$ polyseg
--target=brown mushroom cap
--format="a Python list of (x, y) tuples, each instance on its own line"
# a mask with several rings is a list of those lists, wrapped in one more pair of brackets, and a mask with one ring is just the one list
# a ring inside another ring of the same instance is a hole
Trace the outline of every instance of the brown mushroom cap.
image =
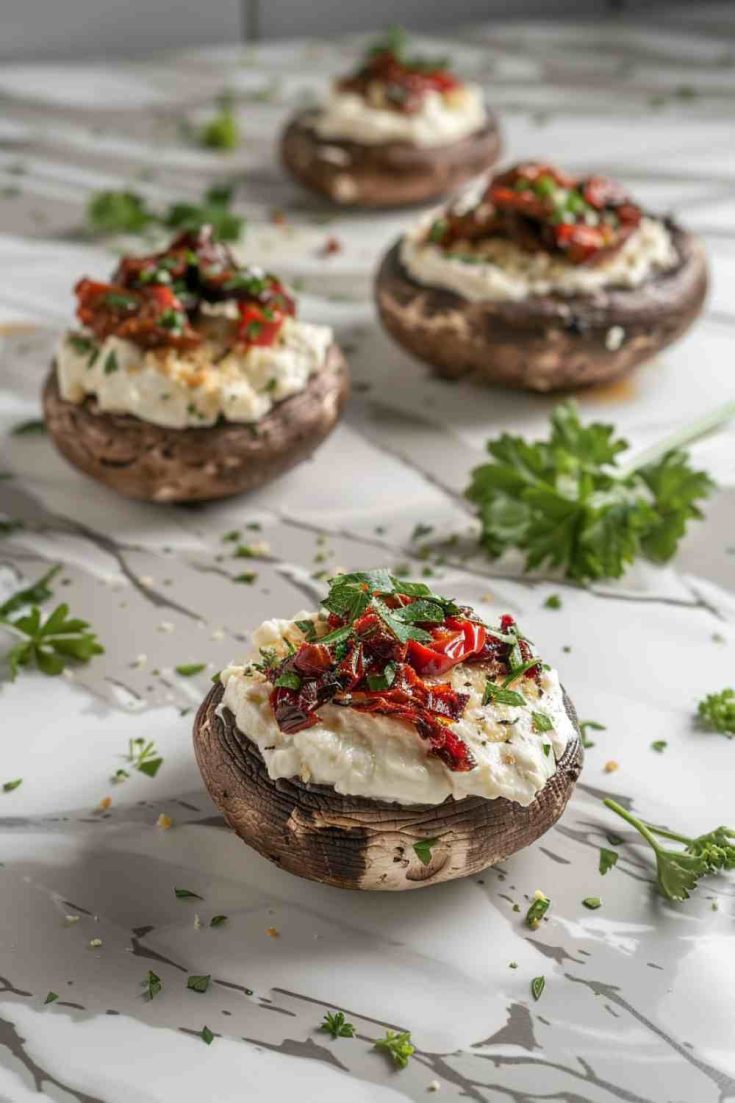
[[(587, 295), (534, 295), (520, 301), (469, 301), (450, 290), (418, 284), (400, 262), (400, 240), (386, 253), (376, 276), (375, 293), (378, 310), (384, 326), (397, 342), (447, 379), (467, 378), (542, 392), (572, 388), (609, 381), (645, 361), (680, 337), (697, 317), (705, 299), (708, 281), (705, 255), (699, 241), (667, 219), (678, 257), (676, 266), (631, 289), (610, 288)], [(620, 345), (609, 335), (616, 327), (623, 331)]]
[[(472, 796), (457, 801), (450, 797), (440, 805), (403, 805), (338, 794), (332, 787), (304, 783), (297, 778), (271, 780), (257, 745), (238, 729), (231, 711), (219, 708), (225, 689), (215, 684), (199, 708), (194, 725), (194, 744), (198, 764), (208, 791), (228, 823), (243, 840), (275, 864), (302, 877), (344, 888), (375, 890), (399, 890), (417, 888), (480, 872), (536, 840), (558, 820), (567, 804), (583, 762), (576, 711), (565, 694), (565, 705), (578, 735), (567, 746), (555, 772), (530, 805), (524, 806), (504, 798), (488, 799)], [(423, 864), (413, 848), (416, 841), (436, 839), (428, 865)]]
[(158, 426), (135, 417), (101, 411), (92, 395), (79, 405), (61, 398), (54, 365), (43, 390), (43, 407), (47, 428), (59, 451), (77, 468), (127, 497), (162, 502), (209, 500), (230, 496), (259, 487), (305, 459), (334, 428), (346, 400), (349, 388), (346, 362), (337, 345), (330, 346), (324, 367), (311, 376), (304, 390), (274, 405), (267, 415), (252, 425), (222, 422), (211, 427), (176, 429)]
[(374, 208), (410, 205), (437, 199), (450, 193), (472, 177), (486, 171), (497, 161), (500, 149), (500, 136), (496, 120), (489, 113), (486, 125), (468, 136), (442, 146), (422, 147), (406, 142), (393, 141), (375, 145), (367, 145), (347, 140), (319, 137), (310, 124), (318, 110), (312, 109), (297, 114), (287, 125), (281, 137), (281, 155), (284, 166), (305, 187), (341, 205)]

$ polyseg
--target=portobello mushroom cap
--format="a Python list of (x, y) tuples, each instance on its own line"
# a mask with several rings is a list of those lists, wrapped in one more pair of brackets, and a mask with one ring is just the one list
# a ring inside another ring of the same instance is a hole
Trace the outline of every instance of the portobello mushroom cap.
[(500, 135), (496, 119), (489, 113), (486, 125), (463, 138), (441, 146), (423, 147), (407, 142), (393, 141), (375, 145), (367, 145), (344, 139), (321, 138), (309, 124), (319, 109), (310, 109), (297, 114), (286, 127), (281, 137), (281, 158), (286, 169), (305, 187), (341, 205), (375, 208), (409, 205), (433, 200), (448, 194), (472, 177), (485, 171), (497, 161), (500, 149)]
[(544, 393), (606, 382), (645, 362), (685, 333), (702, 309), (708, 286), (707, 264), (701, 243), (669, 220), (665, 220), (678, 256), (678, 264), (631, 289), (610, 288), (583, 295), (537, 294), (518, 301), (469, 301), (451, 290), (419, 284), (400, 262), (400, 239), (386, 254), (376, 275), (375, 294), (378, 311), (385, 328), (404, 348), (433, 367), (436, 374), (448, 379), (466, 378)]
[(249, 491), (275, 478), (309, 456), (335, 426), (350, 390), (346, 363), (338, 346), (333, 344), (328, 351), (325, 366), (311, 376), (304, 390), (281, 401), (256, 423), (246, 424), (222, 421), (211, 427), (175, 429), (152, 424), (134, 416), (100, 411), (94, 396), (88, 396), (80, 405), (61, 398), (54, 364), (43, 389), (43, 408), (47, 428), (58, 449), (75, 467), (127, 497), (160, 502), (178, 502), (217, 499)]
[[(231, 711), (220, 707), (225, 689), (215, 684), (199, 708), (194, 725), (194, 744), (198, 765), (210, 795), (227, 822), (244, 841), (275, 864), (302, 877), (343, 888), (370, 890), (408, 890), (478, 873), (535, 841), (557, 821), (565, 809), (581, 769), (583, 755), (576, 712), (565, 693), (565, 706), (577, 733), (567, 746), (555, 772), (530, 805), (525, 806), (501, 797), (493, 799), (470, 796), (457, 801), (450, 797), (439, 805), (404, 805), (339, 794), (332, 787), (303, 783), (299, 778), (271, 780), (257, 745), (238, 729)], [(425, 839), (437, 839), (426, 866), (417, 856), (413, 844)]]

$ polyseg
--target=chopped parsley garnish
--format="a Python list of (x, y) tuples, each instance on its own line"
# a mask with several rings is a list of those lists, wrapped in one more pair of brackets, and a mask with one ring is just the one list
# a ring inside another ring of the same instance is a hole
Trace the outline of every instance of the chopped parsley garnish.
[(333, 1039), (341, 1037), (354, 1037), (355, 1033), (355, 1029), (354, 1025), (346, 1020), (343, 1011), (326, 1013), (319, 1029), (330, 1034)]
[(174, 892), (177, 899), (192, 899), (203, 900), (204, 898), (200, 895), (188, 889), (175, 887)]
[(155, 777), (164, 760), (158, 753), (152, 740), (146, 741), (142, 736), (129, 740), (127, 759), (133, 768), (151, 778)]
[(178, 664), (175, 668), (176, 673), (184, 677), (191, 677), (203, 671), (206, 667), (207, 663)]
[(256, 572), (250, 571), (244, 572), (232, 577), (232, 580), (237, 583), (246, 584), (252, 584), (256, 581), (258, 576)]
[(532, 714), (532, 718), (533, 730), (537, 733), (547, 732), (553, 730), (553, 723), (549, 716), (546, 713), (533, 711)]
[[(425, 584), (399, 580), (385, 570), (380, 569), (372, 572), (358, 572), (338, 576), (329, 580), (330, 588), (329, 595), (321, 602), (325, 608), (352, 623), (369, 609), (377, 615), (391, 634), (402, 643), (412, 640), (427, 642), (431, 640), (429, 632), (416, 626), (416, 621), (440, 623), (447, 616), (459, 611), (454, 602), (436, 595)], [(392, 609), (380, 598), (397, 593), (418, 598), (415, 603)]]
[(230, 186), (218, 185), (208, 189), (200, 203), (178, 202), (159, 212), (148, 207), (143, 197), (130, 191), (102, 191), (93, 193), (87, 207), (87, 224), (93, 232), (107, 234), (141, 234), (153, 224), (181, 231), (188, 230), (197, 231), (207, 224), (212, 226), (214, 236), (220, 241), (235, 241), (239, 239), (245, 224), (244, 219), (232, 212), (230, 208), (234, 191)]
[[(689, 898), (690, 892), (695, 890), (701, 877), (727, 870), (735, 869), (735, 829), (721, 826), (701, 836), (691, 837), (664, 829), (643, 821), (611, 799), (605, 799), (604, 804), (638, 831), (654, 851), (657, 868), (657, 884), (662, 894), (670, 900), (679, 901)], [(684, 849), (676, 850), (662, 846), (661, 839), (671, 840), (682, 845)]]
[(580, 582), (620, 577), (639, 555), (661, 564), (670, 560), (690, 520), (701, 518), (700, 502), (710, 494), (714, 485), (707, 473), (693, 469), (682, 447), (735, 415), (735, 403), (729, 403), (649, 452), (634, 468), (619, 466), (618, 457), (629, 448), (627, 442), (614, 436), (614, 427), (601, 423), (581, 424), (576, 405), (570, 401), (557, 407), (552, 415), (549, 440), (530, 442), (507, 433), (486, 442), (491, 461), (474, 469), (467, 496), (477, 505), (482, 528), (481, 543), (493, 559), (514, 547), (526, 553), (526, 570), (547, 566), (563, 568), (566, 576)]
[(550, 594), (544, 602), (544, 606), (549, 609), (556, 610), (560, 609), (562, 606), (562, 602), (561, 597), (557, 594)]
[(534, 897), (526, 913), (525, 922), (527, 926), (533, 930), (537, 929), (550, 906), (551, 900), (542, 893), (537, 892)]
[(599, 870), (600, 874), (604, 875), (617, 864), (619, 853), (606, 848), (601, 848), (599, 854)]
[(57, 1001), (59, 998), (58, 994), (52, 991), (49, 991), (46, 996), (44, 1000), (44, 1005), (47, 1005)]
[(221, 926), (227, 922), (228, 917), (225, 915), (214, 915), (210, 921), (210, 926), (215, 928)]
[(215, 1036), (208, 1026), (204, 1025), (202, 1029), (200, 1035), (201, 1039), (208, 1045), (211, 1044)]
[(735, 688), (726, 688), (721, 691), (709, 695), (699, 702), (697, 714), (703, 727), (730, 736), (735, 735)]
[(582, 904), (589, 910), (595, 910), (601, 907), (602, 903), (601, 899), (598, 897), (587, 897), (582, 900)]
[(545, 976), (537, 976), (531, 982), (531, 992), (534, 1000), (538, 1001), (543, 993), (545, 986)]
[(87, 206), (87, 222), (91, 230), (101, 233), (139, 233), (146, 229), (152, 221), (156, 221), (155, 217), (147, 208), (144, 199), (139, 195), (128, 190), (94, 192)]
[(316, 638), (316, 627), (314, 621), (310, 619), (303, 620), (299, 620), (294, 622), (305, 637), (306, 642), (313, 642)]
[(294, 690), (298, 690), (301, 688), (302, 680), (299, 675), (292, 671), (285, 671), (277, 677), (274, 683), (275, 686)]
[(580, 735), (580, 740), (583, 748), (590, 749), (596, 744), (587, 737), (587, 731), (602, 731), (606, 730), (606, 726), (594, 721), (579, 721)]
[(651, 749), (657, 752), (661, 753), (665, 750), (668, 745), (667, 741), (663, 740), (659, 740), (651, 742)]
[(527, 704), (526, 700), (521, 693), (500, 686), (488, 679), (486, 682), (482, 704), (486, 705), (491, 702), (498, 704), (515, 707), (522, 707)]
[(12, 681), (16, 678), (21, 668), (34, 666), (44, 674), (55, 676), (60, 674), (72, 659), (82, 663), (88, 662), (92, 657), (103, 653), (104, 649), (86, 621), (69, 616), (69, 606), (64, 602), (46, 617), (35, 603), (27, 613), (11, 618), (8, 614), (38, 600), (43, 600), (51, 594), (46, 582), (58, 572), (56, 567), (35, 584), (14, 594), (0, 606), (0, 625), (20, 638), (6, 655)]
[(397, 1032), (386, 1030), (385, 1037), (376, 1041), (373, 1048), (388, 1054), (399, 1068), (405, 1068), (416, 1049), (411, 1042), (411, 1036), (409, 1031)]
[(108, 375), (117, 372), (119, 369), (119, 365), (115, 351), (110, 351), (105, 359), (103, 366), (103, 371), (105, 375)]
[(419, 840), (413, 844), (413, 849), (423, 865), (429, 865), (431, 860), (433, 847), (439, 842), (438, 838), (431, 838)]
[(219, 100), (219, 111), (201, 129), (199, 133), (200, 144), (205, 147), (225, 151), (232, 151), (238, 147), (241, 139), (240, 130), (233, 107), (232, 97), (224, 94)]
[(96, 347), (94, 341), (90, 338), (80, 334), (71, 333), (66, 336), (67, 343), (80, 355), (88, 355), (92, 353)]
[(211, 975), (190, 975), (187, 979), (186, 985), (187, 989), (200, 993), (205, 993), (209, 987), (211, 979)]
[(162, 983), (160, 977), (152, 971), (148, 971), (147, 975), (144, 982), (145, 988), (145, 995), (149, 1001), (153, 999), (162, 991)]
[(30, 419), (16, 424), (11, 430), (11, 435), (16, 436), (42, 434), (46, 432), (45, 421), (38, 419)]
[(7, 793), (12, 792), (20, 787), (22, 783), (22, 777), (17, 779), (11, 780), (3, 783), (2, 788), (2, 792)]
[(394, 662), (388, 662), (380, 675), (369, 675), (367, 679), (369, 689), (373, 691), (377, 691), (390, 688), (393, 684), (395, 680), (398, 665)]

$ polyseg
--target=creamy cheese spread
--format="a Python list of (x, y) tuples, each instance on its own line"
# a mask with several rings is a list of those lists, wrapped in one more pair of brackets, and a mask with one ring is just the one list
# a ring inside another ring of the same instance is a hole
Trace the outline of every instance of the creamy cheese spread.
[(57, 377), (62, 398), (81, 404), (88, 395), (94, 395), (101, 411), (133, 415), (150, 423), (171, 428), (213, 426), (219, 418), (238, 423), (252, 423), (264, 417), (276, 403), (304, 389), (311, 375), (323, 367), (332, 339), (331, 328), (286, 319), (273, 345), (228, 348), (223, 342), (216, 315), (209, 319), (206, 338), (200, 347), (188, 352), (170, 348), (145, 350), (130, 341), (113, 336), (100, 343), (87, 333), (66, 334), (56, 352)]
[(469, 301), (520, 301), (530, 296), (554, 293), (565, 295), (590, 294), (609, 288), (636, 288), (654, 275), (672, 268), (679, 262), (677, 252), (668, 229), (661, 221), (646, 216), (617, 253), (595, 266), (574, 265), (544, 252), (530, 253), (503, 237), (491, 238), (475, 243), (455, 243), (449, 251), (426, 240), (427, 229), (437, 217), (436, 211), (433, 216), (421, 222), (404, 236), (401, 246), (401, 260), (408, 273), (419, 283), (453, 291)]
[(408, 113), (374, 106), (354, 92), (333, 90), (311, 125), (319, 138), (350, 140), (363, 145), (377, 145), (389, 142), (406, 142), (421, 147), (441, 146), (459, 140), (485, 126), (487, 115), (481, 88), (468, 83), (444, 93), (431, 90), (424, 95), (419, 111)]
[[(224, 689), (223, 705), (231, 711), (239, 730), (257, 745), (271, 779), (292, 778), (333, 787), (338, 793), (406, 804), (441, 804), (449, 795), (457, 799), (472, 795), (490, 798), (503, 797), (528, 806), (552, 775), (575, 729), (566, 711), (557, 672), (544, 670), (538, 686), (531, 678), (521, 679), (513, 688), (521, 690), (527, 704), (521, 707), (482, 702), (487, 675), (482, 663), (457, 665), (439, 678), (426, 681), (448, 681), (457, 690), (470, 696), (463, 714), (451, 727), (468, 745), (477, 764), (468, 772), (455, 772), (429, 753), (429, 747), (412, 724), (386, 716), (327, 703), (318, 710), (319, 724), (291, 734), (279, 730), (268, 699), (273, 686), (252, 665), (231, 665), (220, 673)], [(326, 622), (314, 613), (299, 613), (293, 620), (268, 620), (253, 633), (252, 642), (257, 653), (260, 648), (274, 650), (283, 658), (288, 652), (287, 640), (297, 647), (305, 638), (295, 621), (314, 620), (319, 635), (327, 632)], [(535, 730), (533, 712), (543, 713), (551, 722), (551, 729), (542, 733)]]

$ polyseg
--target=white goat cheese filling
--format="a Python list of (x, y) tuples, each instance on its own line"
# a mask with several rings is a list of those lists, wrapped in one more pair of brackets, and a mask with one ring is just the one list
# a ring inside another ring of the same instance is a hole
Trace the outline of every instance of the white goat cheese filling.
[(389, 142), (406, 142), (421, 147), (441, 146), (459, 140), (482, 128), (488, 118), (481, 88), (468, 83), (445, 93), (430, 90), (423, 98), (420, 109), (411, 114), (371, 105), (363, 96), (334, 88), (311, 125), (319, 138), (350, 140), (363, 145), (377, 145)]
[(592, 294), (608, 288), (636, 288), (656, 274), (673, 268), (678, 262), (677, 252), (668, 229), (661, 221), (646, 216), (617, 253), (595, 266), (575, 265), (541, 251), (534, 253), (525, 251), (511, 241), (498, 237), (475, 243), (456, 243), (449, 251), (426, 240), (427, 229), (437, 217), (435, 212), (432, 217), (423, 220), (403, 237), (401, 248), (401, 261), (408, 273), (419, 283), (451, 290), (469, 301), (520, 301), (532, 296), (554, 293), (565, 295)]
[(202, 345), (188, 352), (170, 348), (146, 350), (129, 341), (112, 336), (99, 343), (92, 335), (65, 334), (56, 351), (56, 371), (62, 398), (77, 404), (93, 394), (101, 411), (131, 415), (156, 425), (179, 429), (214, 425), (220, 418), (237, 423), (253, 423), (265, 416), (275, 403), (305, 389), (311, 375), (323, 367), (333, 336), (330, 328), (286, 319), (273, 346), (238, 346), (228, 349), (221, 341), (215, 318)]
[[(532, 679), (522, 679), (514, 688), (522, 691), (525, 707), (482, 703), (487, 674), (482, 663), (458, 665), (435, 681), (449, 681), (456, 690), (470, 695), (465, 711), (451, 727), (468, 745), (477, 764), (468, 772), (452, 772), (441, 760), (430, 755), (428, 746), (411, 724), (390, 717), (329, 704), (318, 709), (319, 724), (291, 734), (280, 731), (268, 700), (272, 687), (264, 675), (248, 664), (228, 666), (220, 675), (224, 688), (223, 706), (230, 710), (240, 731), (257, 745), (271, 779), (292, 778), (333, 787), (338, 793), (406, 804), (440, 804), (449, 796), (459, 799), (471, 795), (492, 799), (500, 796), (528, 806), (556, 770), (556, 764), (575, 732), (566, 710), (557, 672), (544, 670), (538, 686)], [(251, 636), (256, 654), (260, 648), (275, 650), (280, 657), (288, 654), (287, 639), (297, 647), (305, 637), (294, 621), (310, 619), (322, 624), (317, 614), (302, 612), (292, 620), (268, 620)], [(533, 712), (546, 714), (552, 727), (543, 733), (535, 730)]]

